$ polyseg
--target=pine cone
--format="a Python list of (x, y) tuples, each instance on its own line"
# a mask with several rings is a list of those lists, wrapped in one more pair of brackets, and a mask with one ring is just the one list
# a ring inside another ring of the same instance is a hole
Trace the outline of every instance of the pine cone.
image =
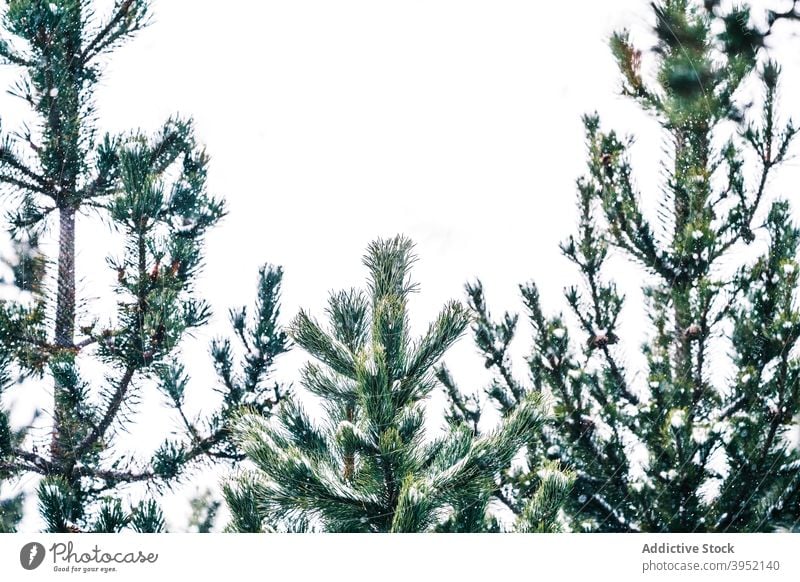
[(702, 331), (701, 327), (697, 324), (693, 323), (682, 332), (683, 339), (690, 341), (697, 339), (700, 335)]
[(612, 156), (609, 152), (605, 152), (601, 154), (600, 160), (604, 168), (605, 172), (608, 177), (611, 177), (613, 173)]
[(587, 344), (590, 349), (602, 348), (606, 346), (615, 344), (619, 341), (619, 337), (612, 332), (604, 332), (599, 332), (588, 339)]

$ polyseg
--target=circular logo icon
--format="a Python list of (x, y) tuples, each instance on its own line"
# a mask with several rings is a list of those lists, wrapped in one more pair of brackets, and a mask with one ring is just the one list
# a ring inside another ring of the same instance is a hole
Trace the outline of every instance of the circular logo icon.
[(41, 544), (34, 541), (23, 546), (20, 552), (20, 562), (23, 568), (27, 570), (33, 570), (39, 567), (45, 559), (45, 547)]

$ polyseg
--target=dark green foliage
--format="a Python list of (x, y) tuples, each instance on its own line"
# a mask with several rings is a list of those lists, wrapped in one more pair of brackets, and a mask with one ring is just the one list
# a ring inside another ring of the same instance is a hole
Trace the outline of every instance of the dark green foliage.
[[(774, 112), (780, 68), (770, 61), (756, 62), (765, 37), (751, 25), (747, 8), (725, 12), (714, 2), (706, 12), (688, 1), (670, 0), (655, 4), (657, 83), (646, 82), (641, 71), (642, 55), (623, 32), (612, 37), (612, 48), (623, 74), (623, 92), (656, 116), (670, 145), (656, 224), (647, 217), (634, 183), (628, 140), (601, 130), (598, 116), (585, 117), (589, 157), (588, 174), (578, 181), (580, 221), (578, 233), (562, 245), (563, 254), (579, 269), (583, 284), (565, 291), (577, 328), (569, 333), (565, 318), (546, 316), (535, 284), (521, 289), (535, 337), (530, 363), (532, 389), (553, 396), (555, 416), (543, 433), (540, 454), (574, 469), (577, 478), (567, 506), (572, 529), (599, 531), (767, 531), (798, 528), (800, 450), (788, 444), (800, 413), (796, 349), (800, 317), (796, 304), (798, 231), (791, 223), (787, 202), (776, 201), (766, 213), (767, 179), (785, 159), (796, 130), (790, 122), (781, 127)], [(647, 364), (643, 375), (625, 369), (620, 348), (625, 339), (619, 323), (625, 299), (610, 276), (607, 261), (612, 248), (647, 272), (643, 285), (649, 337), (642, 349)], [(479, 286), (469, 289), (477, 320), (476, 341), (500, 380), (488, 393), (504, 414), (514, 409), (520, 386), (509, 374), (505, 353), (516, 320), (507, 316), (503, 325), (490, 322)], [(760, 79), (764, 97), (760, 116), (755, 116), (742, 89), (745, 78)], [(742, 250), (756, 241), (768, 242), (768, 248), (756, 262), (744, 260)], [(714, 36), (714, 19), (721, 19), (720, 35)], [(718, 358), (731, 354), (726, 364)]]
[(162, 533), (166, 532), (163, 515), (159, 507), (153, 500), (146, 500), (139, 503), (130, 514), (129, 521), (132, 529), (139, 533)]
[(0, 412), (0, 457), (4, 458), (12, 453), (12, 434), (11, 429), (7, 415), (3, 412)]
[[(432, 368), (469, 325), (466, 311), (459, 303), (448, 303), (420, 340), (409, 337), (408, 301), (415, 288), (408, 273), (415, 259), (409, 239), (397, 237), (372, 243), (363, 261), (369, 270), (368, 293), (355, 290), (331, 294), (327, 311), (330, 321), (327, 330), (303, 310), (290, 326), (293, 339), (319, 362), (306, 364), (302, 385), (320, 400), (323, 411), (312, 420), (297, 396), (283, 402), (273, 419), (247, 413), (237, 423), (241, 446), (258, 469), (229, 484), (225, 493), (234, 517), (232, 531), (279, 529), (294, 531), (375, 532), (484, 531), (494, 522), (486, 513), (499, 473), (542, 426), (543, 418), (539, 400), (531, 395), (493, 432), (477, 437), (468, 425), (454, 420), (438, 438), (425, 434), (426, 400), (434, 385)], [(531, 512), (532, 522), (542, 516)]]
[(234, 333), (245, 352), (240, 363), (229, 339), (217, 339), (212, 342), (211, 354), (218, 375), (222, 404), (201, 423), (190, 420), (184, 410), (184, 397), (189, 380), (184, 368), (179, 362), (173, 360), (163, 362), (155, 366), (161, 389), (178, 413), (189, 438), (178, 441), (173, 439), (165, 441), (157, 451), (152, 461), (153, 472), (162, 479), (172, 479), (178, 477), (190, 461), (204, 457), (237, 462), (245, 457), (232, 438), (231, 427), (234, 418), (244, 409), (256, 414), (268, 416), (273, 408), (285, 397), (288, 390), (269, 378), (276, 358), (288, 350), (288, 337), (278, 325), (280, 292), (283, 273), (279, 267), (265, 266), (259, 271), (258, 290), (253, 317), (249, 317), (246, 308), (231, 310), (230, 317)]
[(130, 516), (123, 511), (122, 504), (119, 499), (110, 499), (104, 501), (100, 507), (93, 530), (94, 533), (118, 533), (130, 522)]
[(260, 533), (264, 531), (274, 531), (273, 525), (266, 523), (257, 501), (258, 487), (257, 483), (246, 475), (242, 475), (236, 481), (225, 485), (224, 492), (226, 501), (231, 511), (231, 521), (225, 531), (239, 533)]
[[(562, 530), (562, 520), (559, 513), (573, 485), (575, 476), (561, 467), (557, 462), (542, 459), (542, 443), (546, 441), (544, 431), (538, 430), (527, 434), (524, 462), (506, 465), (499, 473), (492, 493), (515, 517), (515, 530), (523, 532), (557, 532)], [(495, 378), (485, 390), (490, 402), (498, 409), (504, 419), (511, 417), (532, 398), (540, 398), (543, 378), (535, 378), (533, 389), (516, 380), (512, 372), (508, 350), (518, 324), (518, 318), (506, 312), (500, 322), (493, 321), (485, 302), (482, 284), (477, 282), (466, 287), (470, 309), (473, 315), (472, 331), (475, 342), (484, 359), (485, 367), (495, 372)], [(436, 371), (437, 380), (445, 387), (449, 402), (448, 420), (452, 423), (465, 423), (477, 435), (482, 434), (479, 427), (483, 412), (478, 395), (462, 395), (447, 367), (441, 366)], [(494, 531), (491, 522), (486, 522), (484, 531)], [(549, 357), (558, 358), (558, 352), (553, 352)]]
[[(731, 473), (738, 475), (737, 480), (722, 480), (719, 504), (729, 510), (720, 516), (716, 527), (744, 531), (758, 531), (781, 524), (796, 528), (800, 503), (798, 466), (800, 454), (789, 446), (790, 432), (798, 430), (794, 419), (800, 410), (800, 362), (790, 354), (800, 335), (800, 313), (796, 304), (798, 273), (797, 255), (800, 230), (791, 224), (788, 202), (777, 202), (772, 206), (765, 225), (770, 237), (769, 251), (752, 266), (741, 270), (736, 282), (742, 300), (732, 308), (734, 360), (737, 370), (738, 390), (723, 400), (725, 415), (720, 431)], [(748, 489), (735, 487), (739, 483), (750, 485)]]
[[(230, 311), (230, 320), (238, 342), (245, 351), (238, 373), (235, 364), (234, 349), (229, 340), (218, 339), (212, 342), (211, 351), (219, 379), (224, 388), (225, 409), (229, 412), (244, 407), (264, 415), (285, 396), (285, 391), (279, 384), (268, 381), (268, 375), (277, 357), (288, 351), (289, 341), (286, 333), (278, 326), (280, 294), (283, 272), (280, 267), (266, 265), (260, 269), (257, 288), (258, 292), (253, 316), (249, 318), (245, 307)], [(227, 414), (217, 420), (220, 425), (225, 424), (229, 418)]]
[[(136, 369), (160, 360), (173, 349), (184, 332), (205, 323), (210, 315), (208, 305), (191, 297), (191, 286), (200, 266), (202, 236), (223, 214), (222, 203), (208, 197), (204, 191), (207, 157), (194, 143), (191, 125), (180, 121), (170, 121), (152, 143), (137, 134), (118, 143), (121, 194), (113, 198), (108, 205), (111, 220), (126, 236), (125, 256), (120, 260), (109, 260), (109, 264), (118, 274), (118, 328), (100, 343), (99, 355), (122, 370)], [(168, 190), (165, 175), (171, 171), (181, 172)]]
[(67, 533), (79, 531), (76, 522), (81, 518), (82, 510), (79, 501), (76, 497), (75, 490), (63, 479), (59, 477), (51, 477), (41, 481), (37, 493), (40, 513), (45, 521), (47, 533)]
[(158, 533), (164, 531), (163, 516), (157, 504), (152, 500), (145, 500), (129, 510), (124, 508), (121, 500), (114, 498), (106, 498), (99, 501), (99, 506), (91, 520), (84, 518), (80, 499), (76, 497), (74, 489), (66, 481), (59, 477), (47, 477), (41, 482), (37, 492), (41, 514), (45, 520), (48, 533), (77, 533), (82, 532), (105, 533), (117, 533), (127, 528), (140, 533)]
[(22, 519), (23, 511), (22, 505), (24, 498), (21, 494), (9, 499), (0, 500), (0, 533), (15, 533), (18, 522)]
[(34, 375), (42, 373), (47, 361), (47, 352), (42, 349), (46, 344), (45, 312), (43, 302), (37, 302), (32, 305), (27, 305), (10, 301), (0, 301), (0, 340), (3, 346), (3, 351), (8, 362), (6, 369), (10, 374), (10, 362), (16, 362), (20, 375)]

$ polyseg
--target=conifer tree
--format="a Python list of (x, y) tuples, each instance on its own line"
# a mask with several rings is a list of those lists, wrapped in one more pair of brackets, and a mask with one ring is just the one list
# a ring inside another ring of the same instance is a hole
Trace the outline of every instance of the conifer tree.
[[(511, 375), (507, 351), (518, 320), (509, 315), (499, 323), (490, 319), (480, 284), (469, 287), (477, 343), (497, 378), (488, 395), (505, 414), (511, 414), (528, 390), (550, 394), (555, 413), (538, 444), (539, 455), (562, 462), (577, 474), (567, 507), (574, 531), (747, 532), (798, 529), (800, 512), (800, 450), (792, 441), (800, 420), (800, 364), (796, 350), (800, 329), (797, 250), (800, 232), (792, 220), (788, 202), (769, 192), (769, 179), (786, 158), (797, 131), (790, 121), (782, 124), (775, 105), (781, 71), (776, 63), (760, 57), (767, 34), (758, 31), (746, 6), (725, 11), (714, 1), (701, 6), (687, 0), (667, 0), (653, 5), (657, 43), (650, 53), (658, 73), (651, 82), (643, 71), (643, 53), (635, 47), (626, 31), (613, 35), (611, 46), (623, 77), (623, 94), (653, 115), (667, 141), (663, 188), (657, 193), (636, 190), (629, 139), (602, 130), (597, 114), (584, 117), (589, 153), (588, 174), (578, 181), (579, 232), (562, 244), (562, 251), (579, 269), (583, 282), (565, 292), (577, 328), (570, 333), (567, 318), (546, 316), (535, 284), (521, 287), (534, 335), (530, 386), (526, 388)], [(626, 365), (620, 319), (624, 303), (623, 282), (613, 278), (606, 261), (612, 252), (644, 268), (648, 339), (642, 349), (647, 368), (639, 374)], [(645, 214), (644, 197), (658, 196), (658, 219)], [(760, 112), (756, 113), (747, 83), (761, 87)], [(770, 14), (770, 25), (794, 13)], [(505, 484), (511, 490), (517, 481), (512, 473)]]
[[(240, 368), (230, 341), (215, 341), (211, 352), (219, 373), (223, 403), (205, 419), (191, 419), (183, 406), (189, 378), (179, 358), (179, 341), (210, 319), (210, 308), (192, 289), (202, 263), (203, 235), (225, 215), (224, 204), (206, 191), (207, 158), (188, 119), (171, 118), (151, 137), (135, 131), (116, 136), (100, 136), (92, 100), (106, 57), (148, 23), (150, 12), (148, 0), (115, 0), (108, 16), (97, 15), (90, 0), (9, 0), (2, 15), (0, 61), (23, 72), (10, 92), (28, 103), (38, 122), (0, 136), (0, 184), (9, 209), (8, 218), (20, 252), (14, 274), (18, 297), (0, 300), (0, 390), (16, 382), (45, 382), (52, 387), (53, 401), (39, 405), (51, 415), (51, 431), (46, 441), (11, 429), (8, 411), (0, 405), (0, 481), (37, 473), (44, 477), (38, 489), (39, 506), (49, 531), (118, 531), (127, 526), (139, 531), (158, 531), (164, 527), (159, 508), (149, 499), (132, 508), (119, 497), (120, 486), (141, 482), (161, 487), (174, 483), (191, 466), (205, 460), (242, 458), (230, 438), (227, 419), (243, 404), (264, 413), (283, 395), (278, 387), (268, 386), (267, 377), (274, 358), (286, 349), (286, 335), (277, 328), (281, 270), (265, 266), (260, 275), (256, 313), (250, 318), (244, 309), (231, 313), (233, 329), (248, 351)], [(76, 293), (76, 277), (101, 267), (76, 263), (76, 225), (88, 225), (91, 217), (111, 224), (124, 240), (124, 247), (108, 257), (107, 267), (116, 273), (117, 313), (106, 320), (81, 307), (84, 302)], [(184, 436), (167, 439), (149, 460), (116, 446), (118, 430), (133, 420), (139, 391), (144, 383), (156, 382), (183, 423)], [(35, 242), (52, 228), (57, 232), (57, 257), (45, 257), (54, 267), (45, 278)], [(85, 369), (104, 369), (104, 381), (97, 385), (85, 379)]]
[[(467, 422), (450, 422), (442, 435), (426, 437), (426, 398), (435, 385), (432, 368), (469, 325), (466, 309), (457, 302), (448, 303), (421, 338), (413, 342), (409, 332), (408, 301), (416, 287), (408, 275), (414, 259), (411, 241), (401, 236), (372, 243), (363, 261), (369, 271), (368, 293), (352, 290), (331, 294), (328, 307), (329, 325), (326, 329), (303, 310), (289, 328), (293, 340), (317, 360), (304, 366), (301, 385), (320, 401), (322, 414), (311, 416), (297, 397), (285, 401), (273, 418), (244, 414), (238, 426), (242, 448), (257, 467), (226, 487), (226, 496), (234, 517), (230, 528), (237, 531), (287, 530), (292, 531), (377, 532), (480, 531), (499, 527), (486, 510), (496, 490), (495, 481), (501, 469), (510, 463), (544, 421), (538, 396), (527, 397), (496, 431), (477, 437)], [(554, 472), (543, 477), (549, 490), (518, 519), (518, 529), (535, 530), (551, 528), (555, 511), (545, 505), (569, 487), (569, 475)]]

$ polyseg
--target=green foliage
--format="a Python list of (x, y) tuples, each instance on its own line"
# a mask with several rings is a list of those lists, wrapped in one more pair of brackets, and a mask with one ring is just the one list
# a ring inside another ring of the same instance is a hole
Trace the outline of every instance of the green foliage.
[(367, 293), (356, 290), (332, 293), (328, 308), (329, 324), (327, 329), (302, 310), (290, 328), (293, 340), (321, 363), (308, 363), (303, 374), (303, 387), (319, 399), (323, 412), (312, 421), (298, 395), (283, 402), (274, 418), (245, 413), (236, 425), (242, 448), (258, 469), (226, 485), (226, 497), (234, 517), (230, 529), (237, 531), (287, 530), (291, 531), (380, 532), (415, 532), (448, 530), (481, 531), (489, 521), (487, 510), (499, 472), (507, 466), (544, 423), (540, 400), (532, 395), (494, 431), (478, 437), (467, 425), (453, 422), (438, 436), (425, 434), (426, 400), (434, 386), (432, 368), (469, 325), (466, 310), (456, 302), (448, 303), (423, 336), (415, 341), (409, 335), (408, 300), (416, 288), (409, 277), (414, 258), (411, 241), (401, 236), (371, 243), (363, 261), (369, 272)]
[(164, 533), (166, 530), (163, 515), (157, 504), (152, 500), (146, 500), (139, 503), (131, 513), (129, 521), (133, 530), (139, 533)]
[[(598, 116), (585, 116), (589, 172), (578, 181), (579, 231), (562, 245), (563, 254), (579, 269), (583, 283), (565, 290), (577, 329), (569, 331), (566, 318), (546, 316), (536, 285), (528, 283), (521, 290), (535, 338), (529, 363), (532, 389), (552, 396), (555, 415), (543, 432), (538, 455), (558, 461), (577, 474), (566, 507), (571, 529), (579, 531), (767, 531), (796, 528), (800, 481), (797, 477), (798, 450), (788, 442), (800, 411), (796, 351), (799, 318), (796, 305), (798, 232), (791, 222), (788, 203), (776, 200), (762, 223), (769, 176), (785, 159), (797, 130), (790, 122), (779, 128), (775, 107), (780, 67), (757, 57), (767, 35), (752, 27), (747, 8), (725, 11), (714, 2), (706, 11), (685, 0), (670, 0), (653, 5), (658, 42), (652, 54), (658, 69), (654, 83), (643, 78), (642, 57), (625, 31), (612, 37), (611, 47), (622, 73), (624, 93), (654, 115), (670, 143), (656, 224), (646, 214), (634, 183), (629, 140), (602, 131)], [(609, 275), (607, 260), (612, 248), (647, 272), (643, 285), (649, 337), (642, 349), (647, 364), (644, 374), (630, 372), (622, 363), (623, 332), (620, 323), (625, 298)], [(488, 396), (505, 415), (514, 410), (523, 386), (510, 375), (506, 353), (517, 319), (507, 315), (500, 325), (490, 321), (480, 286), (469, 288), (476, 320), (475, 339), (498, 379)], [(760, 115), (755, 115), (743, 91), (744, 81), (751, 76), (760, 81), (764, 94)], [(755, 241), (768, 241), (768, 250), (754, 263), (742, 259), (742, 249)], [(472, 411), (451, 396), (453, 407), (467, 417)], [(725, 351), (731, 355), (726, 365), (718, 360)], [(740, 267), (735, 277), (729, 274), (732, 264)]]
[[(561, 509), (573, 487), (575, 476), (571, 471), (566, 471), (556, 462), (542, 459), (542, 445), (546, 437), (542, 429), (527, 434), (522, 462), (506, 463), (500, 470), (492, 493), (514, 516), (514, 530), (522, 532), (545, 532), (554, 533), (562, 530), (563, 524)], [(510, 357), (508, 351), (518, 324), (518, 317), (506, 312), (499, 322), (494, 321), (486, 305), (482, 283), (476, 282), (466, 286), (469, 307), (472, 313), (472, 333), (477, 346), (484, 359), (485, 367), (495, 372), (492, 382), (485, 390), (488, 398), (506, 422), (532, 399), (542, 399), (542, 383), (547, 381), (540, 376), (534, 377), (534, 387), (529, 387), (516, 380), (512, 372)], [(474, 435), (482, 434), (480, 427), (483, 411), (480, 398), (475, 394), (463, 395), (446, 366), (440, 366), (436, 372), (437, 379), (445, 388), (449, 402), (448, 421), (452, 424), (469, 426)], [(556, 350), (548, 351), (548, 357), (554, 361), (561, 357), (565, 344), (561, 343)], [(494, 532), (495, 526), (488, 520), (481, 529)], [(448, 531), (463, 531), (457, 528)]]
[(797, 430), (794, 418), (800, 411), (800, 361), (790, 353), (800, 337), (800, 313), (796, 304), (798, 273), (797, 255), (800, 232), (791, 222), (788, 203), (781, 201), (773, 204), (765, 225), (771, 239), (768, 251), (753, 264), (740, 270), (736, 283), (741, 299), (732, 309), (734, 359), (738, 388), (723, 400), (725, 414), (713, 429), (720, 434), (731, 473), (737, 475), (736, 479), (721, 480), (719, 504), (727, 510), (719, 518), (717, 527), (743, 531), (762, 531), (780, 523), (796, 525), (800, 500), (797, 466), (800, 456), (790, 445), (791, 432)]
[[(98, 15), (91, 0), (12, 0), (3, 8), (0, 62), (14, 66), (21, 76), (10, 92), (23, 99), (37, 117), (35, 131), (26, 127), (10, 132), (0, 129), (0, 194), (10, 210), (7, 214), (16, 255), (7, 260), (14, 278), (0, 283), (17, 289), (0, 303), (0, 379), (3, 387), (20, 380), (53, 383), (52, 425), (45, 441), (11, 431), (6, 410), (0, 410), (0, 477), (10, 479), (33, 473), (47, 477), (39, 489), (39, 505), (50, 531), (117, 531), (128, 526), (139, 531), (162, 531), (161, 511), (149, 501), (129, 511), (111, 496), (124, 484), (145, 482), (158, 488), (173, 485), (202, 460), (235, 460), (244, 457), (230, 437), (229, 418), (245, 405), (266, 415), (283, 395), (281, 386), (265, 387), (275, 358), (288, 348), (286, 336), (277, 325), (281, 269), (265, 267), (260, 274), (256, 311), (250, 323), (243, 310), (233, 318), (234, 329), (249, 349), (240, 379), (231, 347), (212, 346), (213, 360), (221, 372), (223, 403), (204, 418), (190, 418), (184, 409), (191, 381), (179, 359), (180, 342), (209, 320), (212, 311), (193, 288), (202, 267), (205, 234), (225, 216), (225, 204), (207, 191), (208, 157), (196, 137), (192, 121), (171, 117), (152, 137), (135, 130), (121, 135), (98, 135), (93, 99), (106, 56), (150, 22), (150, 3), (146, 0), (115, 0), (107, 17)], [(124, 248), (108, 257), (107, 265), (116, 275), (117, 312), (106, 322), (85, 312), (76, 291), (76, 215), (91, 210), (121, 235)], [(121, 451), (115, 437), (132, 419), (141, 385), (156, 382), (181, 420), (183, 430), (170, 436), (149, 461)], [(39, 248), (39, 238), (58, 221), (58, 256), (46, 257)], [(85, 380), (80, 369), (89, 362), (104, 369), (105, 380), (96, 384)], [(55, 285), (50, 289), (41, 284), (46, 262), (54, 263)]]
[(46, 533), (69, 533), (78, 530), (76, 523), (81, 517), (82, 509), (73, 489), (65, 480), (59, 477), (52, 477), (41, 480), (37, 493), (40, 512), (46, 523)]
[(0, 305), (0, 342), (2, 342), (6, 361), (5, 369), (9, 372), (12, 368), (12, 363), (16, 363), (20, 373), (27, 375), (34, 375), (41, 374), (47, 361), (47, 353), (41, 349), (46, 342), (45, 311), (43, 302), (37, 302), (32, 306), (16, 303), (11, 301), (1, 300)]
[(94, 533), (118, 533), (130, 522), (130, 516), (123, 511), (122, 504), (119, 499), (108, 499), (101, 506), (93, 530)]
[(288, 336), (278, 325), (280, 295), (283, 273), (281, 268), (267, 265), (259, 269), (258, 290), (253, 316), (249, 317), (245, 307), (230, 311), (230, 318), (234, 333), (245, 353), (241, 359), (237, 357), (230, 339), (214, 339), (211, 345), (211, 355), (217, 372), (222, 404), (201, 423), (190, 420), (184, 410), (184, 396), (190, 379), (181, 363), (174, 360), (163, 362), (155, 367), (160, 387), (180, 417), (189, 438), (178, 441), (174, 439), (166, 440), (158, 449), (152, 461), (154, 475), (167, 480), (179, 477), (190, 462), (201, 457), (231, 461), (244, 460), (244, 454), (232, 437), (231, 427), (235, 417), (244, 409), (256, 414), (267, 416), (286, 397), (287, 389), (270, 379), (270, 373), (277, 357), (289, 350)]
[(189, 522), (190, 531), (195, 531), (198, 533), (211, 533), (219, 510), (222, 504), (220, 500), (214, 498), (211, 490), (207, 490), (191, 499), (190, 504), (191, 504), (192, 512)]
[(241, 475), (234, 481), (226, 483), (223, 488), (226, 502), (231, 512), (231, 520), (225, 531), (239, 533), (259, 533), (271, 529), (265, 520), (258, 506), (257, 496), (258, 488), (258, 483), (247, 475)]
[[(120, 141), (118, 154), (121, 194), (111, 199), (107, 206), (113, 223), (126, 235), (126, 251), (123, 260), (109, 260), (109, 265), (117, 272), (119, 301), (118, 328), (100, 343), (100, 355), (122, 369), (145, 367), (161, 359), (173, 349), (184, 332), (206, 323), (210, 315), (209, 306), (191, 296), (191, 287), (201, 265), (202, 234), (224, 215), (223, 204), (205, 194), (207, 156), (195, 145), (191, 124), (171, 119), (152, 143), (139, 134)], [(164, 176), (176, 171), (180, 172), (168, 190)]]
[(23, 504), (24, 498), (21, 494), (12, 498), (0, 500), (0, 533), (15, 533), (17, 526), (23, 515)]
[[(41, 514), (45, 520), (48, 533), (78, 533), (82, 532), (105, 533), (117, 533), (127, 528), (140, 533), (158, 533), (164, 531), (163, 516), (159, 507), (153, 500), (142, 501), (135, 507), (129, 510), (124, 509), (121, 499), (108, 498), (102, 499), (92, 519), (86, 519), (81, 501), (76, 495), (75, 489), (61, 477), (48, 477), (41, 481), (37, 491)], [(78, 524), (83, 524), (85, 528)]]
[(562, 470), (558, 463), (550, 461), (544, 464), (538, 473), (539, 483), (535, 492), (527, 502), (517, 520), (515, 531), (523, 533), (553, 533), (561, 531), (560, 512), (567, 494), (573, 486), (574, 476)]
[(10, 455), (12, 451), (12, 434), (11, 429), (7, 415), (4, 412), (0, 411), (0, 458), (4, 458)]
[(223, 387), (224, 411), (214, 421), (221, 428), (227, 424), (232, 414), (245, 407), (259, 414), (266, 414), (284, 398), (286, 390), (277, 383), (269, 381), (269, 372), (280, 355), (287, 352), (289, 348), (288, 335), (279, 327), (278, 320), (280, 313), (279, 305), (283, 272), (280, 267), (265, 265), (259, 271), (254, 315), (250, 318), (245, 307), (230, 311), (230, 320), (239, 346), (246, 352), (237, 366), (233, 344), (227, 339), (217, 339), (212, 342), (211, 352), (219, 380)]

